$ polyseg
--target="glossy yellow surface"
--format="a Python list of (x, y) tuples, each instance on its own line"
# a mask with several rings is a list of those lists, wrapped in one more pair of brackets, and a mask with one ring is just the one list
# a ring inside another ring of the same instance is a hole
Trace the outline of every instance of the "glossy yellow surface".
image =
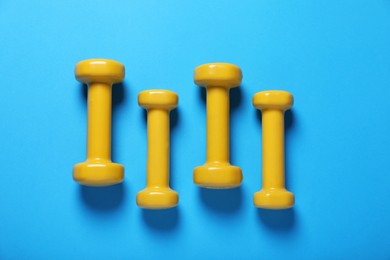
[(73, 176), (74, 180), (83, 185), (92, 186), (106, 186), (116, 184), (122, 182), (124, 177), (124, 166), (111, 162), (111, 92), (112, 84), (122, 82), (125, 73), (124, 66), (120, 63), (112, 60), (100, 59), (91, 59), (79, 62), (76, 66), (75, 71), (75, 75), (78, 81), (88, 84), (88, 116), (87, 151), (87, 160), (74, 166), (73, 171)]
[(267, 209), (284, 209), (293, 207), (294, 203), (294, 195), (285, 189), (284, 140), (284, 112), (293, 106), (293, 97), (289, 92), (274, 90), (256, 93), (253, 97), (253, 105), (262, 111), (262, 179), (263, 186), (261, 190), (254, 195), (254, 206)]
[(140, 93), (138, 97), (138, 102), (141, 107), (147, 109), (148, 115), (147, 123), (148, 125), (148, 148), (147, 171), (147, 181), (146, 188), (137, 194), (136, 202), (139, 207), (149, 209), (161, 209), (175, 207), (178, 203), (178, 193), (169, 187), (169, 169), (170, 131), (169, 116), (170, 110), (174, 109), (178, 103), (178, 97), (176, 93), (165, 90), (148, 90)]
[(206, 87), (207, 91), (207, 156), (205, 165), (194, 168), (194, 182), (201, 187), (219, 189), (233, 188), (240, 185), (243, 178), (241, 168), (230, 165), (229, 157), (229, 89), (241, 85), (242, 75), (240, 68), (232, 64), (224, 63), (211, 63), (202, 65), (196, 68), (194, 74), (194, 80), (197, 85)]

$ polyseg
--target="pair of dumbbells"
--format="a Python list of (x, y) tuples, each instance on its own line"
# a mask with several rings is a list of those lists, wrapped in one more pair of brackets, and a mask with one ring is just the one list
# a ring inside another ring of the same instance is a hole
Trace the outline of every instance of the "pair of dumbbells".
[[(106, 186), (123, 182), (124, 172), (123, 166), (112, 162), (110, 153), (111, 139), (111, 88), (112, 84), (121, 82), (124, 77), (124, 65), (111, 60), (93, 59), (83, 61), (77, 64), (75, 70), (76, 78), (81, 82), (88, 84), (88, 129), (87, 160), (75, 166), (73, 170), (73, 177), (80, 184), (91, 186)], [(197, 67), (195, 71), (195, 84), (207, 87), (207, 159), (205, 165), (198, 167), (194, 170), (194, 182), (201, 187), (220, 189), (236, 187), (240, 185), (243, 177), (240, 168), (230, 165), (229, 160), (229, 89), (241, 85), (242, 71), (235, 65), (224, 63), (213, 63)], [(140, 93), (138, 97), (139, 105), (148, 110), (148, 147), (147, 184), (145, 189), (137, 194), (137, 203), (141, 208), (157, 209), (168, 208), (176, 206), (178, 202), (178, 193), (169, 188), (169, 111), (175, 108), (178, 102), (178, 97), (176, 93), (165, 90), (148, 90)], [(263, 109), (263, 190), (255, 194), (254, 200), (255, 206), (263, 208), (280, 209), (292, 207), (294, 203), (294, 195), (284, 189), (283, 112), (292, 106), (292, 95), (282, 91), (267, 91), (258, 93), (254, 97), (253, 102), (256, 108)]]
[[(216, 189), (221, 189), (234, 188), (240, 186), (243, 178), (242, 172), (239, 167), (231, 165), (229, 159), (229, 89), (241, 85), (242, 73), (239, 67), (226, 63), (213, 63), (199, 66), (195, 69), (194, 78), (196, 84), (207, 88), (207, 156), (206, 163), (194, 169), (194, 182), (201, 187)], [(254, 195), (254, 204), (256, 207), (269, 209), (286, 209), (294, 206), (294, 195), (285, 189), (284, 166), (284, 112), (292, 106), (293, 102), (293, 96), (285, 91), (271, 90), (256, 93), (253, 97), (253, 103), (254, 107), (262, 111), (262, 123), (263, 127), (262, 138), (262, 155), (263, 163), (262, 167), (263, 179), (263, 189)]]
[[(83, 185), (90, 186), (107, 186), (121, 183), (124, 178), (124, 166), (111, 162), (111, 89), (113, 84), (121, 82), (124, 78), (125, 72), (123, 64), (112, 60), (100, 59), (83, 60), (77, 64), (75, 70), (75, 76), (80, 82), (88, 84), (88, 123), (87, 146), (87, 160), (74, 166), (73, 175), (74, 180)], [(140, 93), (138, 97), (138, 105), (148, 110), (148, 152), (147, 175), (147, 184), (145, 189), (137, 194), (137, 203), (140, 207), (154, 209), (175, 207), (178, 202), (178, 193), (169, 188), (169, 111), (175, 108), (178, 103), (178, 94), (167, 90), (147, 90)]]

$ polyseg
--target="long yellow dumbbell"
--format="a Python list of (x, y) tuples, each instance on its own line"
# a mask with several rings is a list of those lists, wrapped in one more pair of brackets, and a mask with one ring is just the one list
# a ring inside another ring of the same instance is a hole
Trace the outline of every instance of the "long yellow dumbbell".
[(206, 87), (207, 91), (207, 156), (206, 163), (202, 166), (195, 168), (194, 173), (194, 182), (201, 187), (219, 189), (238, 187), (241, 183), (243, 178), (241, 168), (230, 165), (229, 158), (229, 89), (241, 85), (242, 75), (240, 68), (232, 64), (224, 63), (211, 63), (202, 65), (196, 68), (194, 74), (194, 80), (197, 85)]
[(112, 60), (100, 59), (91, 59), (79, 62), (76, 66), (75, 71), (75, 75), (78, 81), (88, 84), (88, 126), (87, 149), (87, 160), (74, 166), (73, 171), (73, 176), (74, 180), (83, 185), (94, 186), (106, 186), (116, 184), (123, 181), (124, 173), (124, 166), (111, 162), (111, 92), (112, 84), (122, 82), (125, 73), (124, 66), (120, 63)]
[(292, 107), (293, 101), (293, 97), (289, 92), (273, 90), (256, 93), (253, 97), (253, 106), (262, 111), (262, 180), (262, 190), (254, 194), (254, 206), (267, 209), (284, 209), (293, 207), (294, 203), (294, 195), (285, 189), (284, 158), (284, 112)]
[(146, 188), (137, 194), (136, 202), (139, 207), (150, 209), (161, 209), (175, 207), (178, 203), (178, 193), (169, 187), (169, 135), (170, 131), (169, 116), (169, 112), (177, 106), (178, 102), (178, 97), (176, 93), (165, 90), (148, 90), (140, 93), (138, 97), (138, 101), (139, 105), (148, 110), (148, 148), (147, 171), (147, 183)]

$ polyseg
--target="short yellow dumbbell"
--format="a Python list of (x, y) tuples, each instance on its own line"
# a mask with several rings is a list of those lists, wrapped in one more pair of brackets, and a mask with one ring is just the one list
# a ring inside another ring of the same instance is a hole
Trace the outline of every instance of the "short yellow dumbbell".
[(73, 171), (73, 176), (74, 180), (83, 185), (94, 186), (106, 186), (116, 184), (123, 181), (124, 173), (124, 166), (111, 162), (111, 92), (112, 84), (121, 82), (124, 77), (124, 66), (120, 63), (112, 60), (100, 59), (91, 59), (79, 62), (76, 66), (75, 71), (75, 75), (78, 81), (88, 84), (88, 126), (87, 149), (87, 160), (74, 166)]
[(293, 207), (294, 203), (294, 195), (285, 189), (284, 158), (284, 112), (293, 106), (293, 97), (290, 93), (283, 91), (272, 90), (256, 93), (253, 97), (253, 106), (262, 111), (262, 186), (262, 190), (254, 194), (254, 206), (267, 209), (285, 209)]
[(207, 154), (206, 163), (202, 166), (196, 167), (194, 171), (194, 182), (201, 187), (219, 189), (238, 187), (241, 183), (243, 178), (241, 168), (230, 165), (229, 158), (229, 89), (241, 85), (242, 75), (240, 68), (232, 64), (224, 63), (211, 63), (202, 65), (196, 68), (194, 74), (194, 80), (197, 85), (206, 87), (207, 91)]
[(165, 90), (148, 90), (140, 93), (138, 97), (138, 102), (141, 107), (147, 109), (148, 113), (147, 126), (148, 124), (148, 148), (147, 171), (147, 181), (146, 188), (137, 194), (136, 202), (139, 207), (149, 209), (161, 209), (175, 207), (178, 203), (178, 193), (169, 187), (169, 145), (170, 147), (169, 135), (170, 131), (169, 116), (170, 111), (176, 107), (178, 103), (178, 97), (176, 93)]

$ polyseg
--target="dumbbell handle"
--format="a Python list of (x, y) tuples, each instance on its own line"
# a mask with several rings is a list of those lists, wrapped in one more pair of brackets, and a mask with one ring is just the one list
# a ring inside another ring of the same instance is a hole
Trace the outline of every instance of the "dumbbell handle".
[(262, 158), (263, 164), (262, 169), (263, 187), (264, 189), (271, 188), (285, 188), (284, 166), (284, 111), (280, 110), (268, 109), (262, 110)]
[(88, 87), (88, 118), (87, 159), (91, 159), (96, 160), (96, 159), (109, 160), (111, 159), (111, 93), (112, 89), (111, 84), (103, 83), (90, 83)]
[(222, 87), (208, 87), (207, 90), (207, 159), (206, 157), (207, 163), (220, 162), (229, 162), (229, 89)]
[(148, 117), (147, 121), (148, 135), (148, 149), (147, 172), (147, 188), (156, 187), (168, 187), (169, 183), (169, 151), (170, 147), (169, 136), (169, 111), (162, 109), (148, 109)]

